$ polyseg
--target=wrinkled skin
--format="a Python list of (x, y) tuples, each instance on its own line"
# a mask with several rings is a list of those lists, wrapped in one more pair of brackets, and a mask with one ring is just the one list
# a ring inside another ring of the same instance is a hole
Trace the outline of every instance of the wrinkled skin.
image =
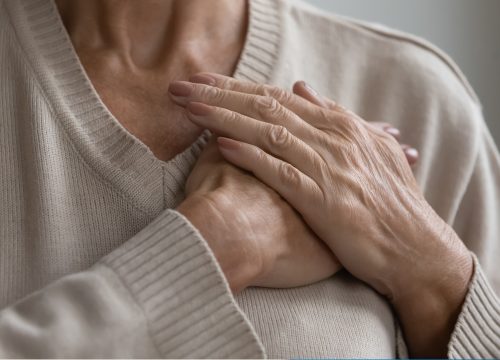
[[(226, 160), (248, 171), (275, 190), (295, 208), (313, 230), (335, 254), (346, 269), (384, 295), (393, 304), (403, 326), (411, 353), (415, 356), (442, 356), (446, 354), (446, 346), (467, 290), (472, 272), (472, 257), (453, 230), (434, 212), (421, 193), (400, 145), (393, 137), (366, 122), (355, 114), (339, 106), (323, 107), (275, 87), (245, 82), (214, 74), (203, 74), (193, 78), (193, 82), (177, 82), (171, 86), (172, 99), (178, 104), (187, 108), (187, 115), (192, 122), (223, 136), (218, 138), (219, 147)], [(296, 84), (294, 92), (307, 91), (302, 84)], [(184, 87), (183, 96), (175, 96), (180, 87)]]
[[(241, 291), (250, 281), (253, 286), (280, 288), (300, 286), (310, 284), (331, 276), (341, 268), (333, 253), (310, 229), (296, 211), (273, 190), (250, 174), (229, 164), (221, 155), (213, 138), (202, 153), (188, 179), (186, 186), (187, 202), (183, 203), (178, 210), (188, 216), (193, 224), (198, 228), (208, 242), (232, 288), (236, 292)], [(197, 203), (198, 207), (194, 211), (192, 203)]]
[[(256, 286), (282, 288), (307, 285), (331, 276), (342, 267), (329, 248), (316, 236), (304, 222), (301, 216), (273, 190), (250, 174), (225, 161), (217, 147), (215, 139), (212, 139), (202, 153), (188, 179), (186, 186), (187, 201), (178, 210), (185, 213), (199, 230), (203, 233), (223, 270), (233, 291), (238, 292), (248, 286)], [(399, 131), (386, 123), (371, 123), (375, 127), (392, 135), (395, 139), (399, 139)], [(410, 164), (416, 163), (418, 155), (409, 154), (407, 158)], [(331, 101), (326, 99), (317, 105), (328, 107), (334, 106)], [(318, 100), (303, 93), (303, 97), (313, 103)], [(209, 216), (217, 217), (215, 221), (208, 221)], [(402, 145), (404, 149), (409, 149), (408, 145)]]

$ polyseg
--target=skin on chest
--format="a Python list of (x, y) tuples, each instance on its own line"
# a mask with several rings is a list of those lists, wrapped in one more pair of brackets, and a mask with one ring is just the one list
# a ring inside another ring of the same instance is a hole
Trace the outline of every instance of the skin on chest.
[(185, 119), (181, 109), (177, 109), (167, 95), (168, 84), (173, 80), (186, 79), (196, 72), (209, 71), (225, 74), (232, 74), (242, 51), (247, 31), (247, 1), (242, 0), (150, 1), (130, 1), (126, 2), (78, 0), (56, 0), (58, 11), (82, 65), (103, 102), (121, 125), (139, 140), (149, 147), (155, 156), (162, 160), (169, 160), (190, 146), (201, 133), (201, 129)]
[(105, 105), (123, 127), (149, 148), (158, 159), (168, 161), (190, 146), (197, 138), (201, 134), (202, 130), (187, 119), (185, 115), (185, 110), (172, 103), (167, 94), (168, 82), (161, 84), (145, 81), (118, 81), (117, 78), (111, 79), (100, 77), (92, 79), (93, 84)]

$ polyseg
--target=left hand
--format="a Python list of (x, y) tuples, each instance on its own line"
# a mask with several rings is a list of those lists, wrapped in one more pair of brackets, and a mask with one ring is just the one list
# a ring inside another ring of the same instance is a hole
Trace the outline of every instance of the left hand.
[(177, 104), (187, 107), (189, 120), (222, 136), (218, 138), (219, 147), (226, 160), (248, 171), (275, 190), (297, 210), (313, 230), (332, 250), (346, 269), (384, 295), (392, 302), (401, 321), (412, 356), (446, 356), (446, 346), (465, 295), (472, 271), (472, 260), (470, 254), (456, 234), (433, 210), (423, 197), (399, 144), (392, 136), (372, 126), (353, 113), (339, 106), (324, 108), (293, 94), (271, 86), (244, 82), (210, 73), (213, 86), (188, 82), (177, 82), (176, 88), (184, 87), (183, 96), (171, 96)]
[(187, 198), (178, 208), (200, 232), (213, 252), (233, 292), (237, 293), (250, 286), (281, 288), (304, 286), (328, 278), (341, 269), (340, 264), (331, 251), (308, 226), (297, 212), (271, 188), (257, 179), (249, 173), (225, 161), (218, 148), (213, 136), (201, 153), (187, 180), (185, 189)]

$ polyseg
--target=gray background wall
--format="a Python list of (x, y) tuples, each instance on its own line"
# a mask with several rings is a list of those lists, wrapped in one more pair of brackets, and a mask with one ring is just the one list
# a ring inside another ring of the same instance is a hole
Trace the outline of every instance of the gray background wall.
[(458, 64), (477, 93), (483, 105), (484, 115), (498, 147), (500, 143), (500, 0), (306, 0), (314, 5), (335, 13), (382, 24), (420, 36), (432, 42), (449, 54)]

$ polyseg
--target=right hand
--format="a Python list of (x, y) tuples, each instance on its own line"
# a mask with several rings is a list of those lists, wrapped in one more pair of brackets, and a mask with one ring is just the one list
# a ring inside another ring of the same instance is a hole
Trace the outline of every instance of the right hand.
[(331, 251), (309, 228), (298, 213), (273, 190), (259, 181), (254, 176), (239, 169), (223, 160), (213, 138), (204, 150), (189, 177), (186, 186), (186, 200), (176, 209), (181, 213), (198, 229), (208, 243), (224, 273), (233, 292), (238, 292), (249, 286), (283, 288), (307, 285), (329, 277), (342, 268)]

